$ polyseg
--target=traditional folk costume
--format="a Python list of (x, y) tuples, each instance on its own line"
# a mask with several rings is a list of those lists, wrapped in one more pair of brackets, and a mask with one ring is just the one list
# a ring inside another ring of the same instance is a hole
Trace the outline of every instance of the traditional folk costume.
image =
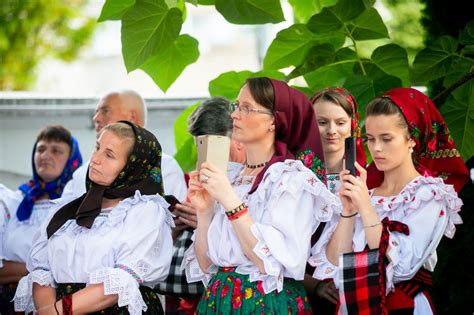
[[(417, 177), (407, 184), (398, 195), (385, 197), (373, 195), (374, 189), (370, 190), (372, 204), (382, 222), (383, 228), (379, 249), (368, 250), (363, 226), (358, 214), (355, 222), (353, 240), (353, 253), (341, 255), (338, 266), (333, 265), (326, 257), (326, 247), (339, 222), (339, 214), (333, 217), (318, 242), (312, 249), (312, 255), (309, 261), (315, 268), (314, 277), (321, 280), (333, 278), (340, 291), (340, 301), (339, 314), (392, 314), (430, 314), (434, 313), (427, 291), (431, 284), (431, 274), (437, 262), (436, 249), (443, 235), (452, 238), (455, 232), (455, 224), (463, 223), (458, 213), (462, 204), (455, 191), (455, 187), (460, 187), (467, 179), (467, 171), (453, 143), (443, 119), (428, 97), (416, 90), (405, 88), (398, 88), (390, 91), (384, 95), (400, 108), (409, 126), (410, 134), (416, 142), (415, 150), (422, 159), (416, 169), (423, 175)], [(383, 173), (378, 171), (373, 163), (368, 168), (369, 188), (380, 185)], [(446, 174), (449, 178), (444, 183), (442, 178), (431, 176)], [(439, 157), (435, 152), (444, 152)]]
[(229, 219), (221, 205), (215, 205), (213, 218), (208, 231), (208, 255), (213, 264), (208, 270), (200, 271), (193, 244), (186, 253), (183, 264), (186, 270), (188, 282), (201, 280), (208, 286), (196, 310), (200, 314), (272, 314), (285, 313), (304, 314), (309, 313), (310, 309), (302, 282), (310, 246), (310, 238), (320, 222), (326, 221), (331, 217), (336, 200), (335, 196), (329, 193), (323, 183), (299, 161), (294, 160), (296, 153), (309, 149), (317, 156), (322, 157), (319, 136), (311, 104), (304, 94), (291, 88), (284, 82), (272, 80), (274, 91), (274, 111), (276, 132), (275, 153), (269, 162), (257, 176), (243, 176), (235, 174), (229, 178), (235, 191), (247, 205), (254, 223), (250, 229), (258, 242), (253, 250), (264, 263), (265, 272), (261, 273), (256, 265), (246, 257)]
[[(60, 198), (66, 183), (71, 179), (74, 172), (82, 163), (82, 159), (77, 140), (72, 136), (72, 146), (71, 153), (61, 174), (56, 180), (47, 183), (42, 180), (37, 173), (34, 161), (34, 157), (37, 143), (33, 147), (32, 159), (33, 179), (19, 186), (17, 191), (13, 191), (0, 184), (0, 269), (4, 260), (23, 263), (26, 263), (29, 253), (34, 241), (34, 236), (37, 231), (54, 206), (57, 199)], [(13, 297), (17, 283), (0, 285), (0, 314), (8, 314), (13, 312), (13, 303), (10, 302)], [(39, 200), (37, 199), (47, 194), (50, 199)]]
[[(325, 91), (330, 91), (338, 93), (346, 99), (350, 107), (353, 114), (351, 118), (351, 136), (356, 138), (356, 160), (362, 167), (366, 168), (366, 157), (364, 145), (361, 134), (359, 123), (358, 105), (353, 95), (349, 91), (344, 88), (338, 87), (334, 87), (322, 91), (314, 96), (310, 103), (315, 104), (319, 98)], [(334, 310), (334, 304), (324, 299), (317, 296), (316, 292), (310, 292), (313, 294), (309, 294), (309, 299), (315, 313), (320, 314)], [(338, 196), (341, 185), (339, 173), (327, 173), (323, 167), (321, 168), (324, 170), (323, 177), (323, 181), (331, 193)], [(316, 172), (318, 171), (318, 167), (311, 158), (301, 153), (298, 157), (305, 165), (307, 167)], [(313, 235), (311, 239), (311, 246), (314, 246), (319, 239), (325, 227), (326, 223), (322, 223)], [(314, 274), (314, 267), (308, 264), (306, 270), (308, 274)], [(333, 281), (330, 279), (326, 279), (326, 281)]]
[[(87, 192), (79, 198), (72, 201), (61, 208), (39, 230), (27, 264), (30, 274), (21, 279), (15, 297), (15, 307), (17, 311), (34, 312), (33, 295), (33, 283), (56, 288), (57, 298), (72, 301), (70, 295), (90, 284), (103, 284), (105, 295), (118, 294), (118, 304), (96, 313), (99, 314), (147, 314), (162, 314), (162, 308), (157, 295), (152, 289), (157, 283), (167, 277), (171, 258), (172, 248), (171, 228), (173, 224), (172, 216), (167, 209), (169, 205), (162, 197), (163, 189), (161, 174), (161, 146), (151, 132), (127, 122), (121, 121), (131, 126), (135, 135), (135, 143), (126, 165), (114, 182), (108, 187), (96, 184), (87, 178)], [(111, 199), (125, 198), (111, 209), (100, 209), (103, 197)]]

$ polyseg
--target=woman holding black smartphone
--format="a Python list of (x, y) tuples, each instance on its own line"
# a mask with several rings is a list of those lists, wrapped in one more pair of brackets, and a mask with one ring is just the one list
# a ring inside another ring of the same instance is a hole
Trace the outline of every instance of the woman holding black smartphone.
[(340, 196), (343, 208), (336, 221), (332, 220), (321, 237), (319, 251), (313, 251), (317, 274), (331, 277), (337, 281), (341, 305), (339, 310), (343, 314), (359, 313), (363, 309), (371, 314), (389, 314), (393, 311), (397, 314), (434, 314), (428, 293), (431, 282), (431, 274), (437, 261), (436, 249), (443, 235), (453, 237), (456, 224), (463, 223), (458, 213), (462, 204), (456, 193), (468, 179), (467, 170), (453, 142), (446, 124), (431, 100), (419, 91), (409, 88), (395, 88), (368, 104), (366, 116), (366, 127), (369, 149), (374, 161), (368, 168), (371, 172), (369, 190), (366, 183), (367, 173), (361, 165), (356, 164), (360, 177), (351, 176), (346, 169), (340, 173), (341, 181)]
[(332, 215), (332, 207), (337, 201), (316, 176), (299, 161), (295, 161), (295, 156), (304, 150), (317, 163), (321, 163), (322, 152), (314, 114), (309, 101), (303, 93), (289, 87), (286, 83), (266, 78), (253, 78), (247, 80), (240, 92), (232, 114), (233, 122), (233, 138), (244, 144), (246, 151), (246, 161), (238, 174), (229, 178), (213, 165), (205, 162), (199, 172), (191, 174), (189, 196), (197, 211), (198, 225), (194, 235), (194, 243), (186, 253), (184, 263), (189, 281), (203, 280), (207, 284), (207, 288), (198, 306), (198, 314), (266, 313), (309, 313), (310, 309), (302, 282), (310, 247), (310, 239), (320, 222), (328, 220)]
[[(343, 169), (345, 154), (345, 141), (352, 140), (351, 144), (357, 153), (351, 157), (356, 157), (359, 164), (365, 166), (366, 159), (363, 142), (360, 136), (358, 106), (353, 95), (349, 93), (346, 89), (338, 87), (331, 87), (318, 92), (311, 99), (316, 116), (316, 120), (321, 138), (322, 147), (324, 155), (324, 179), (328, 188), (332, 193), (338, 195), (341, 183), (340, 182), (339, 174)], [(325, 280), (324, 282), (311, 277), (315, 270), (311, 268), (308, 268), (304, 283), (311, 303), (315, 312), (323, 314), (330, 313), (334, 306), (329, 305), (326, 301), (319, 299), (322, 298), (336, 305), (338, 299), (338, 292), (331, 278), (326, 279), (321, 275), (317, 277)], [(312, 240), (312, 245), (316, 245), (317, 235)], [(306, 166), (311, 168), (311, 164)], [(322, 226), (318, 228), (321, 230)]]

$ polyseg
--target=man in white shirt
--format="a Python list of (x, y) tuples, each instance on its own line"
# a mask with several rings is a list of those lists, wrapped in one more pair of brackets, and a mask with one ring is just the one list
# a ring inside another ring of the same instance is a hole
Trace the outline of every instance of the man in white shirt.
[[(121, 120), (127, 120), (140, 126), (145, 127), (147, 118), (147, 109), (143, 99), (137, 92), (129, 90), (121, 91), (111, 92), (102, 97), (98, 102), (93, 120), (97, 136), (98, 136), (103, 127), (111, 123)], [(182, 200), (186, 198), (186, 185), (183, 172), (174, 158), (166, 154), (162, 153), (162, 171), (165, 195), (174, 195), (178, 200)], [(75, 171), (72, 179), (68, 182), (63, 191), (62, 198), (75, 198), (80, 196), (86, 192), (85, 180), (88, 169), (89, 161)]]

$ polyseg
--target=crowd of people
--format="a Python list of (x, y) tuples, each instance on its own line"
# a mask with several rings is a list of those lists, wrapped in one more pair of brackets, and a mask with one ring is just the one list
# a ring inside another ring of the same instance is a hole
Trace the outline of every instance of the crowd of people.
[[(388, 91), (368, 104), (365, 115), (365, 130), (362, 134), (357, 101), (345, 88), (333, 87), (319, 91), (311, 98), (282, 81), (260, 77), (246, 79), (235, 102), (222, 98), (211, 98), (202, 103), (189, 117), (188, 125), (191, 136), (217, 135), (231, 138), (227, 173), (207, 161), (194, 171), (184, 175), (176, 160), (162, 152), (159, 140), (147, 128), (147, 108), (141, 96), (132, 90), (108, 93), (100, 99), (93, 117), (97, 139), (90, 160), (83, 163), (77, 140), (64, 126), (50, 125), (40, 130), (32, 151), (32, 179), (13, 190), (0, 184), (0, 314), (282, 314), (436, 314), (428, 292), (432, 284), (431, 275), (437, 263), (436, 249), (443, 235), (452, 238), (461, 219), (459, 213), (462, 203), (457, 194), (469, 178), (467, 169), (438, 110), (427, 96), (413, 88), (398, 88)], [(356, 174), (351, 174), (346, 166), (345, 139), (355, 137)]]

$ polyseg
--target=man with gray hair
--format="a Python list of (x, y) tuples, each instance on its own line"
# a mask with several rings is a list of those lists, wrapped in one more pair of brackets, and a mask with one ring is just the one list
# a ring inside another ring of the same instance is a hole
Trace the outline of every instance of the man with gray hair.
[[(108, 93), (101, 98), (97, 105), (93, 119), (97, 137), (106, 125), (122, 120), (126, 120), (136, 124), (142, 127), (146, 127), (147, 115), (147, 109), (144, 100), (137, 92), (131, 90), (117, 91)], [(183, 172), (174, 158), (166, 154), (162, 153), (162, 170), (164, 189), (166, 195), (173, 195), (180, 200), (186, 199), (187, 190)], [(62, 198), (74, 198), (86, 193), (85, 180), (89, 164), (88, 162), (83, 164), (74, 174), (72, 180), (68, 182), (63, 191)]]

